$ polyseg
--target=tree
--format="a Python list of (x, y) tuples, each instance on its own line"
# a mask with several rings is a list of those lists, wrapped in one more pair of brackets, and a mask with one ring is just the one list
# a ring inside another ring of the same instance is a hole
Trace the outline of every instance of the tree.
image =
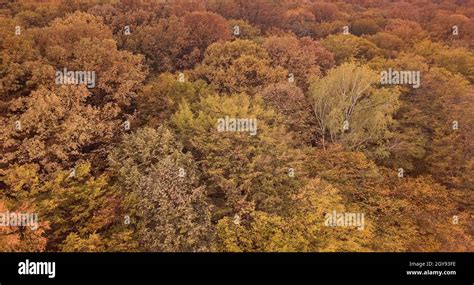
[[(350, 205), (365, 214), (365, 220), (371, 222), (374, 227), (372, 241), (365, 246), (372, 251), (447, 251), (465, 250), (472, 246), (473, 241), (469, 234), (469, 226), (466, 220), (469, 214), (459, 201), (463, 194), (454, 189), (449, 190), (427, 177), (414, 177), (410, 171), (405, 172), (403, 177), (398, 177), (398, 169), (388, 169), (378, 166), (361, 152), (348, 151), (338, 146), (332, 146), (327, 149), (314, 149), (309, 152), (305, 164), (308, 178), (317, 177), (338, 189), (344, 205)], [(453, 215), (458, 216), (460, 223), (453, 223)]]
[(165, 3), (162, 8), (166, 14), (164, 15), (169, 14), (175, 16), (182, 17), (191, 12), (202, 12), (207, 10), (205, 1), (194, 1), (190, 2), (186, 0), (177, 0), (171, 2)]
[(356, 36), (367, 35), (371, 35), (377, 33), (380, 29), (380, 28), (375, 20), (371, 19), (356, 19), (351, 23), (350, 27), (351, 33), (355, 34)]
[[(251, 25), (248, 21), (232, 19), (228, 21), (230, 28), (233, 33), (234, 38), (250, 40), (255, 40), (261, 37), (261, 30), (258, 28)], [(238, 32), (237, 36), (236, 32)]]
[(418, 43), (414, 46), (416, 53), (423, 56), (432, 64), (446, 69), (452, 72), (461, 74), (472, 83), (474, 79), (474, 54), (470, 51), (463, 47), (455, 48), (449, 47), (440, 43), (429, 41), (431, 40), (425, 40)]
[(232, 42), (216, 43), (211, 45), (206, 51), (203, 62), (194, 69), (192, 77), (202, 79), (208, 83), (216, 85), (218, 91), (223, 93), (250, 92), (254, 91), (258, 87), (281, 81), (286, 79), (288, 74), (282, 67), (278, 67), (274, 68), (270, 66), (270, 61), (267, 52), (261, 47), (255, 43), (247, 40), (237, 40)]
[(12, 113), (9, 117), (4, 119), (5, 126), (10, 126), (2, 130), (2, 152), (6, 154), (0, 159), (4, 163), (39, 163), (44, 171), (51, 172), (63, 168), (69, 168), (77, 159), (89, 157), (100, 157), (114, 135), (120, 131), (121, 122), (116, 119), (118, 109), (108, 106), (102, 108), (92, 107), (86, 103), (91, 94), (85, 86), (60, 86), (49, 89), (42, 87), (35, 91), (28, 97), (22, 97), (12, 102)]
[[(467, 220), (469, 215), (465, 210), (459, 210), (457, 201), (460, 195), (459, 191), (449, 191), (429, 178), (421, 177), (413, 179), (407, 179), (395, 184), (391, 192), (392, 199), (402, 199), (406, 201), (405, 211), (406, 219), (410, 219), (416, 224), (417, 237), (412, 237), (406, 241), (406, 250), (411, 251), (467, 251), (474, 246), (474, 241), (467, 231), (466, 218)], [(461, 222), (453, 222), (456, 215)], [(386, 179), (388, 183), (391, 180)]]
[(389, 4), (389, 7), (387, 7), (387, 11), (385, 13), (391, 18), (406, 20), (415, 21), (420, 18), (420, 12), (419, 8), (415, 5), (411, 3), (407, 2), (395, 2)]
[(183, 153), (181, 144), (176, 141), (172, 133), (163, 126), (155, 130), (150, 128), (139, 129), (136, 133), (126, 135), (118, 148), (111, 152), (109, 159), (112, 172), (117, 176), (118, 185), (127, 196), (125, 201), (129, 201), (126, 208), (131, 219), (137, 219), (136, 226), (136, 234), (139, 239), (140, 249), (148, 251), (202, 251), (209, 250), (212, 233), (210, 221), (210, 209), (205, 196), (205, 188), (197, 185), (199, 178), (196, 165), (189, 153)]
[[(56, 19), (47, 27), (34, 30), (31, 44), (36, 52), (32, 53), (37, 59), (30, 56), (17, 58), (24, 66), (10, 78), (5, 79), (7, 84), (17, 82), (29, 88), (11, 86), (7, 89), (18, 94), (9, 96), (2, 105), (1, 121), (7, 128), (2, 129), (2, 162), (31, 162), (38, 163), (43, 167), (43, 171), (53, 172), (61, 168), (69, 168), (75, 160), (83, 157), (92, 161), (104, 155), (105, 145), (109, 143), (115, 135), (121, 132), (120, 123), (126, 119), (128, 110), (145, 75), (142, 64), (142, 57), (123, 51), (118, 51), (110, 31), (99, 18), (82, 12), (77, 12), (60, 19)], [(64, 68), (70, 71), (90, 72), (93, 84), (87, 88), (83, 85), (71, 85), (57, 84), (58, 71), (63, 72)], [(33, 68), (31, 72), (24, 72), (22, 68)], [(13, 60), (7, 70), (16, 65)]]
[[(394, 115), (395, 121), (393, 136), (387, 144), (387, 147), (390, 151), (390, 156), (377, 161), (386, 166), (397, 169), (401, 168), (414, 174), (424, 173), (425, 164), (423, 160), (427, 152), (426, 147), (429, 141), (429, 137), (425, 131), (429, 127), (424, 125), (428, 122), (421, 114), (419, 108), (425, 109), (423, 101), (428, 97), (424, 95), (419, 96), (419, 91), (425, 88), (426, 79), (429, 72), (429, 66), (425, 58), (419, 55), (401, 52), (395, 59), (389, 59), (375, 58), (368, 63), (372, 69), (382, 71), (391, 68), (394, 70), (408, 70), (420, 72), (420, 85), (418, 89), (407, 86), (399, 86), (400, 94), (400, 107)], [(433, 105), (432, 99), (425, 102)]]
[(101, 17), (104, 24), (108, 26), (114, 35), (119, 47), (122, 48), (127, 41), (128, 37), (125, 33), (125, 27), (128, 26), (132, 35), (138, 27), (150, 25), (161, 17), (165, 16), (159, 11), (152, 11), (152, 9), (144, 9), (140, 7), (131, 10), (119, 5), (114, 5), (106, 4), (104, 5), (97, 5), (87, 10), (87, 13), (92, 15)]
[(452, 72), (456, 72), (461, 74), (465, 76), (470, 82), (474, 82), (474, 53), (464, 48), (455, 48), (457, 49), (444, 50), (434, 56), (434, 60), (437, 65), (446, 69)]
[[(186, 40), (187, 44), (187, 51), (188, 56), (185, 62), (188, 64), (187, 68), (191, 67), (196, 63), (201, 61), (205, 50), (210, 45), (215, 42), (229, 40), (231, 37), (231, 32), (225, 19), (221, 16), (212, 12), (200, 11), (196, 11), (186, 14), (183, 18), (184, 24), (187, 31), (187, 36)], [(195, 58), (194, 62), (191, 54)]]
[(26, 27), (32, 28), (39, 27), (43, 27), (56, 18), (64, 16), (67, 11), (62, 10), (58, 3), (41, 3), (44, 5), (36, 5), (33, 3), (23, 2), (25, 3), (11, 3), (10, 9), (14, 10), (14, 18), (18, 20), (21, 24), (21, 26)]
[(333, 3), (321, 2), (316, 2), (312, 4), (312, 11), (315, 16), (317, 22), (328, 22), (337, 20), (341, 17), (341, 13), (337, 5)]
[(424, 39), (427, 35), (426, 31), (416, 22), (411, 21), (407, 20), (396, 19), (392, 19), (385, 27), (385, 31), (394, 35), (398, 37), (408, 44), (413, 44)]
[[(111, 1), (101, 3), (68, 0), (49, 3), (17, 2), (0, 5), (0, 195), (0, 213), (39, 215), (36, 224), (28, 226), (0, 221), (0, 251), (65, 251), (69, 252), (146, 251), (189, 251), (471, 251), (474, 247), (471, 211), (474, 201), (474, 116), (474, 52), (474, 9), (468, 0), (444, 1), (411, 1), (387, 3), (373, 0), (330, 1), (238, 0)], [(420, 83), (385, 86), (378, 73), (389, 70), (420, 72)], [(365, 215), (362, 225), (328, 226), (325, 218), (333, 213)], [(91, 75), (90, 82), (60, 82), (67, 71)]]
[(321, 43), (324, 47), (333, 53), (335, 57), (336, 64), (340, 64), (351, 60), (356, 59), (363, 61), (366, 61), (371, 59), (380, 53), (380, 50), (371, 42), (366, 39), (350, 35), (339, 34), (337, 35), (331, 35), (322, 40)]
[[(38, 174), (39, 165), (31, 164), (25, 164), (23, 165), (12, 165), (6, 169), (0, 169), (0, 183), (2, 186), (2, 191), (0, 195), (0, 213), (2, 213), (2, 227), (0, 227), (0, 251), (7, 252), (17, 251), (28, 252), (40, 252), (45, 250), (49, 238), (44, 232), (49, 229), (49, 222), (38, 214), (38, 208), (34, 198), (37, 193), (37, 189), (40, 182)], [(6, 224), (4, 215), (12, 215), (10, 214), (21, 215), (28, 215), (27, 224)]]
[(384, 142), (392, 136), (390, 128), (393, 123), (392, 115), (398, 109), (398, 95), (396, 91), (384, 88), (378, 88), (374, 86), (379, 79), (377, 74), (365, 66), (358, 66), (352, 63), (346, 63), (330, 71), (327, 76), (312, 83), (308, 95), (311, 99), (319, 130), (321, 144), (324, 148), (328, 140), (333, 143), (341, 143), (351, 149), (366, 149), (375, 157), (383, 157), (388, 155)]
[[(277, 115), (274, 110), (265, 107), (261, 98), (256, 96), (252, 101), (248, 95), (240, 94), (227, 96), (210, 95), (201, 99), (199, 103), (192, 106), (188, 104), (181, 104), (179, 110), (172, 118), (173, 125), (176, 129), (180, 139), (192, 152), (201, 170), (209, 191), (209, 195), (220, 206), (217, 210), (216, 216), (232, 215), (254, 206), (256, 210), (260, 210), (272, 213), (282, 213), (288, 209), (288, 196), (295, 192), (300, 182), (289, 175), (289, 169), (293, 168), (295, 172), (299, 171), (299, 157), (301, 153), (293, 149), (294, 144), (284, 125), (282, 118)], [(256, 120), (248, 123), (238, 132), (218, 128), (218, 121), (226, 118)]]
[[(460, 14), (456, 13), (456, 14), (445, 11), (436, 11), (436, 13), (430, 20), (429, 29), (427, 29), (430, 33), (432, 37), (438, 40), (451, 41), (465, 41), (468, 45), (472, 47), (473, 43), (472, 39), (474, 35), (473, 33), (474, 27), (474, 23), (472, 20), (472, 18), (467, 15)], [(453, 28), (455, 25), (457, 28), (457, 33), (456, 36), (453, 32)]]
[(217, 225), (217, 230), (219, 238), (219, 250), (243, 252), (256, 251), (286, 251), (307, 251), (311, 252), (322, 251), (363, 251), (367, 249), (369, 241), (372, 237), (372, 226), (368, 223), (364, 223), (364, 230), (359, 230), (354, 227), (345, 228), (341, 227), (330, 227), (325, 225), (325, 216), (335, 210), (339, 212), (345, 212), (346, 208), (337, 189), (319, 179), (313, 179), (296, 195), (291, 197), (296, 202), (290, 216), (281, 216), (259, 211), (254, 211), (244, 216), (243, 220), (237, 220), (226, 217), (220, 220)]
[(398, 58), (378, 66), (381, 70), (389, 68), (408, 70), (419, 70), (422, 75), (422, 83), (418, 89), (401, 88), (400, 107), (394, 117), (397, 121), (394, 136), (388, 144), (390, 151), (390, 156), (380, 161), (384, 165), (397, 168), (401, 167), (412, 172), (415, 175), (432, 174), (436, 181), (450, 188), (456, 188), (463, 189), (471, 187), (468, 176), (469, 170), (469, 164), (472, 148), (468, 142), (473, 135), (471, 130), (463, 127), (471, 124), (469, 113), (473, 111), (469, 102), (472, 96), (469, 86), (469, 82), (459, 74), (453, 73), (441, 68), (430, 67), (422, 57), (409, 54), (401, 54)]
[[(466, 126), (472, 125), (472, 116), (469, 116), (473, 109), (472, 105), (468, 103), (472, 100), (472, 90), (469, 86), (468, 82), (460, 76), (451, 73), (443, 69), (433, 68), (425, 77), (425, 83), (422, 90), (417, 90), (416, 96), (418, 105), (424, 104), (423, 111), (418, 116), (419, 119), (424, 120), (419, 122), (418, 127), (422, 129), (425, 136), (432, 142), (426, 145), (427, 152), (426, 159), (428, 173), (432, 174), (436, 180), (451, 188), (466, 188), (469, 184), (469, 167), (470, 159), (474, 150), (469, 142), (474, 138), (474, 132)], [(437, 114), (435, 117), (431, 114)]]
[[(97, 239), (102, 235), (106, 236), (111, 228), (121, 224), (123, 220), (120, 216), (121, 200), (120, 194), (112, 187), (109, 178), (106, 174), (96, 178), (92, 176), (90, 163), (79, 163), (74, 169), (74, 173), (70, 170), (66, 171), (60, 171), (54, 174), (53, 179), (43, 182), (38, 189), (39, 193), (35, 200), (37, 200), (40, 216), (44, 219), (50, 222), (50, 228), (46, 232), (48, 239), (48, 250), (57, 251), (61, 249), (67, 250), (71, 250), (68, 245), (71, 239), (84, 238), (90, 238), (91, 235)], [(104, 243), (103, 250), (106, 246), (104, 240), (100, 237), (99, 242)]]
[(324, 72), (331, 68), (334, 64), (333, 54), (327, 50), (319, 43), (307, 37), (299, 39), (293, 36), (287, 35), (288, 36), (276, 37), (277, 36), (268, 37), (263, 44), (263, 46), (267, 51), (274, 65), (283, 67), (293, 74), (296, 84), (304, 89), (308, 87), (309, 78), (320, 76), (322, 72)]
[(259, 28), (263, 31), (265, 31), (271, 27), (279, 24), (285, 7), (281, 1), (253, 0), (236, 0), (224, 1), (226, 2), (210, 0), (212, 1), (207, 1), (210, 5), (210, 9), (229, 19), (242, 19)]
[[(142, 201), (141, 205), (142, 209), (139, 213), (142, 220), (139, 225), (139, 235), (141, 239), (142, 249), (154, 251), (206, 251), (210, 249), (210, 242), (212, 238), (209, 209), (206, 200), (204, 187), (193, 187), (195, 181), (185, 177), (176, 180), (180, 164), (168, 157), (155, 166), (160, 169), (153, 172), (141, 181), (137, 190), (137, 197)], [(194, 175), (194, 173), (185, 173), (185, 175)], [(185, 171), (191, 172), (187, 168)]]
[[(36, 43), (46, 62), (54, 67), (55, 71), (66, 69), (73, 71), (95, 71), (96, 77), (95, 88), (91, 89), (93, 97), (88, 100), (96, 105), (103, 106), (112, 102), (122, 107), (130, 105), (132, 99), (135, 95), (145, 77), (145, 73), (142, 63), (143, 57), (124, 51), (119, 51), (110, 31), (102, 22), (100, 18), (85, 13), (77, 12), (64, 18), (54, 20), (50, 26), (37, 31), (37, 39)], [(55, 82), (54, 78), (50, 78), (51, 85)]]
[(338, 34), (343, 32), (343, 27), (345, 26), (349, 26), (349, 22), (338, 20), (334, 20), (336, 21), (328, 22), (322, 22), (315, 25), (314, 26), (313, 34), (315, 38), (320, 39), (324, 38), (332, 34)]
[(283, 27), (287, 30), (292, 32), (301, 37), (306, 36), (310, 36), (314, 26), (315, 22), (315, 17), (313, 13), (307, 9), (302, 7), (288, 10), (283, 14)]
[(191, 103), (197, 102), (202, 97), (213, 92), (213, 89), (201, 80), (191, 82), (189, 81), (179, 82), (179, 76), (168, 73), (163, 73), (158, 76), (150, 80), (142, 89), (137, 98), (137, 118), (140, 124), (145, 124), (150, 127), (157, 127), (165, 122), (178, 109), (178, 105), (184, 100)]
[(64, 242), (64, 245), (61, 246), (61, 250), (64, 252), (103, 252), (105, 249), (104, 243), (101, 237), (97, 234), (91, 234), (86, 238), (82, 239), (79, 235), (75, 233), (69, 234)]
[[(109, 237), (110, 229), (115, 227), (122, 220), (118, 216), (120, 205), (118, 193), (113, 188), (108, 186), (109, 182), (106, 174), (96, 178), (91, 176), (91, 166), (88, 162), (80, 163), (72, 170), (55, 172), (48, 180), (39, 173), (40, 167), (34, 164), (16, 165), (2, 172), (1, 180), (7, 187), (7, 192), (11, 198), (4, 200), (2, 196), (1, 202), (7, 201), (13, 211), (24, 212), (37, 215), (37, 229), (22, 227), (8, 234), (9, 239), (21, 243), (13, 246), (19, 250), (36, 251), (50, 250), (57, 251), (63, 249), (63, 244), (70, 235), (80, 238), (93, 234), (98, 236)], [(19, 234), (20, 238), (14, 238), (13, 234)]]
[(314, 142), (316, 131), (316, 125), (313, 111), (310, 102), (306, 99), (302, 90), (293, 84), (289, 83), (278, 83), (269, 85), (259, 93), (262, 97), (265, 103), (269, 106), (276, 109), (284, 118), (289, 131), (293, 132), (295, 137), (303, 144), (310, 144)]
[(187, 53), (186, 49), (189, 44), (188, 39), (188, 32), (182, 20), (174, 17), (160, 19), (148, 25), (141, 25), (135, 28), (130, 35), (124, 36), (126, 40), (123, 45), (125, 49), (141, 54), (145, 55), (148, 65), (156, 72), (162, 72), (166, 71), (173, 72), (186, 66), (186, 63), (182, 62), (184, 57)]
[(404, 48), (405, 44), (401, 39), (394, 35), (384, 32), (378, 32), (378, 33), (366, 37), (367, 39), (377, 45), (377, 47), (381, 48), (381, 49), (385, 50), (385, 55), (388, 57), (394, 57), (398, 52)]
[[(16, 226), (9, 225), (0, 227), (0, 251), (5, 252), (41, 252), (45, 250), (48, 239), (45, 234), (45, 230), (48, 229), (48, 222), (39, 220), (38, 225)], [(33, 215), (37, 215), (36, 208), (31, 202), (11, 201), (2, 196), (0, 199), (0, 210), (3, 215), (8, 214), (25, 215), (23, 214)]]
[(23, 36), (17, 37), (14, 32), (16, 27), (21, 25), (18, 20), (2, 17), (0, 20), (1, 25), (5, 28), (0, 31), (2, 41), (0, 44), (1, 57), (0, 64), (0, 97), (2, 100), (0, 103), (2, 116), (7, 111), (9, 101), (18, 97), (29, 93), (31, 88), (34, 87), (32, 80), (34, 73), (39, 74), (34, 71), (40, 69), (40, 53), (35, 49), (35, 45), (32, 33), (28, 31), (23, 30)]

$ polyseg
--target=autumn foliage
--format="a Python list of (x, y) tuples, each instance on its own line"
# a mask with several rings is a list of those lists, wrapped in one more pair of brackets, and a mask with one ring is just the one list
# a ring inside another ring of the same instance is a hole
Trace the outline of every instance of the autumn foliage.
[[(474, 203), (474, 4), (468, 1), (361, 1), (178, 0), (172, 1), (24, 1), (0, 4), (0, 214), (33, 213), (39, 218), (35, 227), (0, 223), (0, 251), (314, 251), (474, 251), (473, 207)], [(420, 72), (419, 85), (381, 82), (381, 73), (387, 71)], [(362, 225), (328, 224), (327, 218), (330, 213), (363, 214)], [(63, 70), (78, 72), (74, 80), (57, 82)], [(81, 84), (88, 74), (93, 82)]]

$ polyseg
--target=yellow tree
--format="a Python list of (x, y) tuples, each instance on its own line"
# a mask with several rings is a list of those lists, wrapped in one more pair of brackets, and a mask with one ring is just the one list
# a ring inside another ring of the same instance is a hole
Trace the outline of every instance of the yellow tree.
[(327, 142), (340, 143), (351, 149), (365, 149), (374, 157), (383, 157), (388, 155), (384, 144), (392, 135), (390, 128), (394, 121), (391, 117), (398, 107), (398, 91), (378, 87), (379, 76), (366, 66), (358, 66), (352, 63), (346, 63), (330, 71), (326, 77), (314, 81), (309, 89), (308, 94), (312, 104), (318, 126), (321, 144), (324, 148)]
[(265, 49), (253, 42), (248, 40), (237, 40), (230, 42), (216, 43), (211, 45), (206, 51), (204, 58), (201, 64), (197, 66), (193, 72), (193, 76), (204, 80), (209, 83), (217, 85), (217, 90), (224, 93), (253, 92), (258, 87), (264, 86), (271, 83), (287, 80), (288, 73), (281, 67), (272, 67), (269, 57)]

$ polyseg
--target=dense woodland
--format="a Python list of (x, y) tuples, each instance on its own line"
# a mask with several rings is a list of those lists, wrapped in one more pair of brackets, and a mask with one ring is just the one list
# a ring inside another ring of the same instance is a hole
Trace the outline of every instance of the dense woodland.
[[(39, 228), (0, 226), (0, 251), (424, 251), (473, 251), (474, 159), (474, 2), (467, 0), (403, 1), (369, 0), (330, 1), (236, 0), (168, 1), (76, 1), (0, 2), (0, 212), (38, 212)], [(324, 224), (325, 214), (334, 211), (365, 214), (364, 230), (349, 227), (329, 227)], [(94, 71), (97, 77), (94, 88), (81, 84), (56, 84), (56, 71), (64, 69)], [(380, 73), (389, 69), (421, 72), (420, 88), (402, 84), (381, 84)], [(217, 121), (225, 117), (257, 119), (257, 132), (218, 132)]]

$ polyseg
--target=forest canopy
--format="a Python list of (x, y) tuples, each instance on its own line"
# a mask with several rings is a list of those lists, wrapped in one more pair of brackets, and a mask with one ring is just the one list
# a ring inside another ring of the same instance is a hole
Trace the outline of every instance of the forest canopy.
[(387, 1), (365, 0), (336, 1), (230, 0), (112, 1), (22, 1), (0, 4), (0, 251), (152, 251), (156, 252), (235, 251), (474, 251), (474, 3), (467, 1)]

